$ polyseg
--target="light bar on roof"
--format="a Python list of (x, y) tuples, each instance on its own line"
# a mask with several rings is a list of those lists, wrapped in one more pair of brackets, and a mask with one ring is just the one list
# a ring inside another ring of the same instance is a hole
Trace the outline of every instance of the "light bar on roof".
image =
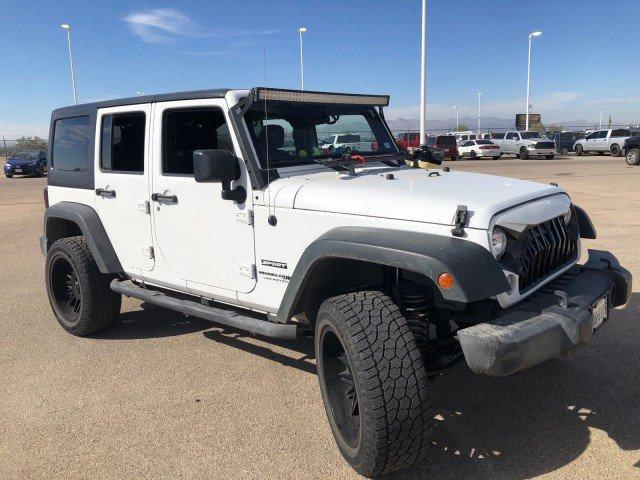
[(277, 101), (292, 102), (315, 103), (334, 104), (357, 105), (388, 106), (389, 102), (389, 95), (368, 95), (352, 94), (332, 93), (291, 90), (260, 88), (256, 88), (255, 99), (258, 101)]

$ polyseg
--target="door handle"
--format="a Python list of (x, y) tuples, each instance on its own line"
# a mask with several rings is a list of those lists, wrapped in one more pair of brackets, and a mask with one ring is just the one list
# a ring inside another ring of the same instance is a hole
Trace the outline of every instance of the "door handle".
[(97, 188), (95, 191), (96, 195), (103, 197), (112, 198), (116, 197), (116, 191), (114, 190), (106, 190), (101, 188)]
[(152, 201), (158, 202), (169, 203), (178, 203), (178, 197), (175, 195), (165, 195), (157, 193), (153, 193), (151, 196)]

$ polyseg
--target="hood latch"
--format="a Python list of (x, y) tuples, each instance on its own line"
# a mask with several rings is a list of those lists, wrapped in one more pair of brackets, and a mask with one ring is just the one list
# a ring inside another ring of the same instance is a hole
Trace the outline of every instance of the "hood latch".
[(468, 219), (468, 210), (466, 205), (459, 205), (457, 208), (454, 219), (455, 228), (451, 230), (452, 234), (457, 237), (463, 237), (465, 232), (464, 231), (464, 227), (466, 226)]

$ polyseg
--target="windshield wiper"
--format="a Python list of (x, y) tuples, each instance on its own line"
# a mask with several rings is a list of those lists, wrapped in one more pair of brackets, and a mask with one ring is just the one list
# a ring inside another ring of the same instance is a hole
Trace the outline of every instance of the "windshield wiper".
[(346, 150), (339, 158), (321, 159), (316, 159), (312, 158), (314, 162), (337, 171), (346, 171), (349, 176), (355, 176), (355, 167), (364, 165), (366, 162), (366, 158), (350, 150)]

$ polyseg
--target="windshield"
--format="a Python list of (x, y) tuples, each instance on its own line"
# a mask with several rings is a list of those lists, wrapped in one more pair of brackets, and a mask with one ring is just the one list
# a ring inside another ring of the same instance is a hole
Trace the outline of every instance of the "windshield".
[(305, 103), (293, 103), (272, 101), (267, 103), (267, 112), (264, 111), (264, 103), (256, 103), (246, 113), (244, 117), (262, 168), (267, 168), (267, 158), (270, 167), (278, 167), (308, 164), (320, 159), (338, 158), (347, 151), (356, 152), (366, 156), (398, 153), (396, 145), (375, 108), (370, 106)]
[(13, 156), (13, 159), (20, 160), (33, 160), (38, 158), (38, 151), (23, 151), (25, 152), (20, 152)]
[(542, 138), (541, 134), (538, 132), (521, 132), (521, 138), (523, 139), (527, 139)]

